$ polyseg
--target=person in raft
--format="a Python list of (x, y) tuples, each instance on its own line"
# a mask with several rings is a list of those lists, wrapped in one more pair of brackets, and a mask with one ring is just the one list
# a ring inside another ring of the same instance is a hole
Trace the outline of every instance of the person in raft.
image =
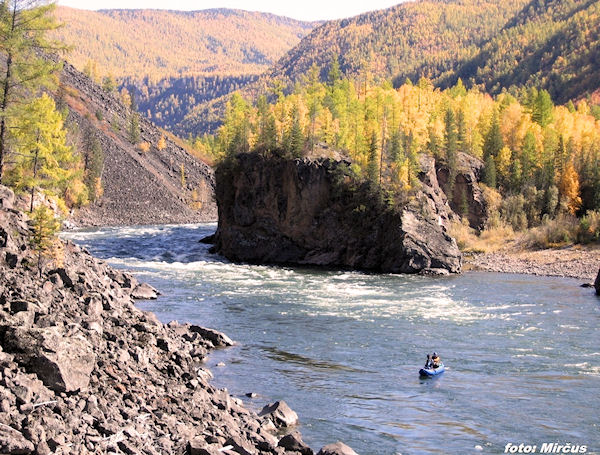
[(428, 354), (424, 369), (435, 368), (433, 369), (440, 367), (442, 362), (440, 357), (438, 356), (436, 352), (432, 353), (434, 354)]

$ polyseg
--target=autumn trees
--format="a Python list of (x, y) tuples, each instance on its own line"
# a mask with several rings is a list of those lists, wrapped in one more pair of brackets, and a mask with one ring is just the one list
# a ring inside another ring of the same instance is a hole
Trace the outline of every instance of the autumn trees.
[(57, 28), (58, 24), (50, 13), (55, 6), (51, 4), (46, 4), (33, 0), (3, 0), (0, 4), (0, 53), (3, 57), (0, 69), (0, 181), (3, 176), (5, 162), (9, 148), (11, 124), (17, 121), (20, 111), (22, 100), (32, 96), (40, 86), (45, 86), (52, 82), (51, 76), (59, 66), (44, 56), (65, 48), (60, 43), (49, 40), (46, 33)]
[[(56, 54), (67, 49), (61, 43), (47, 39), (47, 34), (59, 26), (52, 16), (53, 6), (41, 1), (31, 0), (5, 0), (0, 3), (0, 52), (3, 56), (0, 66), (0, 178), (2, 182), (10, 185), (18, 191), (30, 195), (29, 211), (33, 212), (36, 192), (41, 192), (55, 200), (63, 208), (87, 204), (89, 193), (83, 180), (87, 175), (78, 151), (67, 138), (65, 120), (68, 110), (64, 101), (64, 87), (57, 83), (56, 74), (61, 66), (56, 61)], [(55, 96), (60, 102), (60, 111), (49, 93), (58, 85)]]
[[(303, 84), (297, 84), (289, 95), (274, 89), (253, 103), (236, 94), (231, 99), (224, 122), (215, 139), (199, 139), (217, 158), (255, 149), (295, 157), (309, 155), (314, 147), (324, 144), (345, 152), (352, 160), (360, 176), (385, 191), (408, 191), (418, 183), (418, 153), (432, 154), (447, 165), (450, 177), (445, 190), (452, 193), (458, 170), (459, 154), (465, 152), (484, 161), (482, 178), (485, 184), (502, 195), (503, 216), (518, 229), (534, 226), (547, 217), (555, 217), (559, 212), (582, 215), (587, 211), (600, 209), (600, 126), (584, 100), (571, 107), (555, 106), (546, 91), (531, 89), (518, 98), (506, 93), (494, 98), (475, 89), (467, 90), (462, 83), (443, 91), (435, 88), (427, 79), (421, 79), (415, 84), (409, 81), (395, 90), (389, 83), (364, 85), (364, 79), (352, 80), (340, 77), (335, 57), (328, 72), (312, 71)], [(326, 74), (323, 83), (315, 79), (318, 72)]]

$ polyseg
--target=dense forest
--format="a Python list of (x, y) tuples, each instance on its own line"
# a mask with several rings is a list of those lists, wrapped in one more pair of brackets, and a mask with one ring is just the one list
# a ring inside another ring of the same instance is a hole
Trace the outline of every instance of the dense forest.
[(458, 62), (466, 61), (476, 54), (480, 46), (499, 32), (506, 23), (510, 21), (528, 1), (524, 0), (495, 1), (491, 0), (426, 0), (415, 2), (406, 2), (388, 9), (370, 12), (348, 19), (330, 21), (314, 30), (279, 61), (271, 73), (273, 77), (289, 78), (293, 81), (305, 74), (314, 63), (325, 69), (333, 54), (339, 55), (340, 69), (346, 76), (351, 77), (367, 74), (377, 78), (389, 79), (404, 75), (403, 80), (418, 69), (429, 68), (423, 75), (430, 78), (435, 75), (428, 73), (451, 67)]
[[(418, 155), (422, 153), (432, 155), (445, 162), (450, 170), (449, 190), (455, 180), (458, 152), (464, 152), (484, 161), (483, 179), (492, 213), (501, 214), (502, 220), (516, 230), (533, 227), (559, 216), (580, 216), (598, 223), (600, 206), (600, 110), (584, 101), (556, 107), (546, 90), (523, 89), (517, 97), (504, 93), (493, 97), (474, 88), (467, 90), (461, 81), (447, 90), (436, 89), (429, 80), (422, 78), (415, 84), (408, 81), (396, 90), (389, 82), (374, 84), (342, 78), (339, 63), (334, 59), (328, 70), (327, 82), (320, 82), (321, 69), (314, 65), (291, 94), (286, 95), (274, 86), (273, 102), (269, 103), (264, 95), (254, 104), (235, 93), (228, 105), (224, 121), (216, 136), (205, 136), (192, 142), (195, 147), (222, 160), (239, 152), (254, 150), (300, 158), (325, 144), (348, 153), (357, 181), (367, 181), (392, 203), (405, 200), (417, 184)], [(499, 219), (492, 215), (490, 223), (500, 223)]]
[[(437, 71), (440, 76), (435, 78), (436, 85), (451, 86), (460, 77), (471, 85), (476, 84), (487, 91), (494, 94), (513, 87), (537, 87), (546, 89), (557, 102), (565, 103), (571, 100), (594, 94), (600, 87), (600, 2), (590, 0), (533, 0), (496, 36), (487, 43), (476, 56), (451, 71), (441, 68)], [(415, 75), (427, 69), (421, 68)]]
[[(205, 76), (169, 77), (154, 83), (147, 78), (140, 81), (135, 78), (124, 78), (121, 83), (122, 87), (127, 89), (134, 96), (138, 110), (157, 125), (185, 138), (189, 133), (181, 123), (192, 109), (197, 105), (226, 95), (243, 87), (257, 80), (258, 76), (252, 75), (227, 76), (223, 75), (209, 75)], [(216, 118), (214, 125), (206, 125), (209, 129), (218, 127), (218, 122)]]

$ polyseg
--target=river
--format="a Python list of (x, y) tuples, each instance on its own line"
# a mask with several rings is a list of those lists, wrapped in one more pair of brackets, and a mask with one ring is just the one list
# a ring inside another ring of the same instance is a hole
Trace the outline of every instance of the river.
[[(340, 439), (363, 455), (504, 453), (506, 443), (537, 445), (537, 454), (545, 441), (587, 446), (587, 453), (600, 453), (600, 300), (588, 289), (580, 289), (578, 280), (475, 272), (441, 278), (368, 274), (356, 272), (233, 264), (208, 252), (209, 246), (197, 241), (215, 230), (215, 224), (200, 225), (108, 228), (70, 232), (62, 234), (116, 267), (127, 269), (165, 294), (157, 300), (138, 304), (142, 309), (154, 311), (162, 321), (190, 322), (221, 330), (239, 343), (235, 347), (213, 352), (207, 362), (215, 375), (214, 384), (243, 399), (248, 407), (258, 411), (265, 403), (283, 399), (299, 414), (304, 441), (316, 449)], [(438, 351), (448, 370), (436, 379), (419, 379), (418, 372), (428, 352)], [(244, 397), (249, 391), (258, 394), (254, 399)]]

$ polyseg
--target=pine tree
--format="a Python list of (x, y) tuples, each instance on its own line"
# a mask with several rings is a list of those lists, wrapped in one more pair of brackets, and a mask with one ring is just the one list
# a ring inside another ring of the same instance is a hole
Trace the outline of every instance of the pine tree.
[(537, 95), (533, 104), (532, 117), (533, 120), (543, 127), (546, 127), (552, 121), (553, 117), (553, 111), (554, 105), (551, 98), (550, 94), (545, 90), (541, 90)]
[(42, 205), (33, 212), (31, 222), (31, 230), (30, 245), (32, 249), (37, 255), (37, 265), (40, 278), (41, 277), (44, 265), (43, 260), (45, 256), (51, 255), (53, 249), (57, 240), (56, 235), (60, 228), (60, 223), (55, 217), (53, 212), (46, 205)]
[(140, 142), (141, 136), (139, 121), (139, 114), (133, 110), (130, 115), (128, 129), (128, 138), (130, 143), (135, 145)]
[(292, 113), (292, 122), (290, 128), (287, 133), (286, 138), (285, 150), (290, 156), (298, 158), (301, 157), (304, 149), (304, 143), (305, 141), (301, 126), (300, 125), (300, 116), (299, 111), (297, 106), (294, 106)]
[(327, 82), (329, 87), (334, 88), (341, 79), (341, 73), (338, 55), (337, 54), (332, 57), (328, 74)]
[(483, 150), (484, 161), (486, 161), (488, 156), (490, 156), (495, 159), (497, 157), (504, 146), (504, 143), (500, 127), (500, 124), (497, 111), (495, 111), (493, 115), (490, 127), (484, 139)]
[(67, 187), (69, 183), (77, 175), (74, 166), (76, 161), (71, 148), (66, 145), (66, 133), (63, 127), (63, 119), (61, 114), (56, 111), (54, 101), (46, 93), (26, 104), (21, 111), (19, 119), (15, 122), (14, 135), (16, 139), (14, 165), (10, 168), (7, 178), (17, 190), (29, 190), (31, 196), (30, 211), (33, 211), (33, 202), (35, 190), (43, 188), (59, 196)]
[(8, 150), (9, 132), (9, 125), (12, 119), (19, 115), (19, 111), (25, 99), (32, 95), (37, 95), (38, 89), (42, 86), (49, 86), (52, 82), (51, 76), (61, 66), (44, 57), (45, 53), (54, 53), (66, 49), (63, 44), (46, 39), (46, 33), (59, 27), (52, 14), (54, 4), (45, 4), (41, 1), (23, 0), (5, 0), (0, 3), (0, 55), (2, 55), (3, 65), (0, 78), (0, 182), (3, 178), (5, 161)]
[(488, 186), (495, 189), (497, 185), (497, 181), (495, 161), (491, 154), (486, 157), (484, 163), (483, 176), (482, 181)]
[(371, 138), (368, 152), (367, 175), (369, 181), (372, 186), (378, 186), (381, 182), (380, 183), (378, 152), (378, 143), (377, 136), (374, 131), (371, 135)]
[(93, 203), (100, 197), (102, 192), (101, 187), (102, 176), (104, 165), (105, 156), (100, 142), (94, 130), (88, 125), (83, 131), (82, 144), (82, 148), (84, 171), (84, 177), (83, 181), (88, 189), (89, 198)]
[(451, 108), (448, 108), (445, 116), (445, 145), (446, 159), (449, 173), (446, 191), (451, 200), (457, 174), (457, 166), (458, 168), (457, 159), (458, 137), (457, 133), (454, 113)]

